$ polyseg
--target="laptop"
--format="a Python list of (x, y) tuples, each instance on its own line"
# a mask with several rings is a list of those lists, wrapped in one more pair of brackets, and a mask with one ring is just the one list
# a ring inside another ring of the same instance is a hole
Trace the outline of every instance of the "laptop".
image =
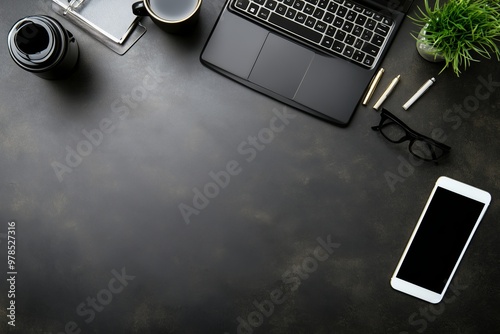
[(295, 108), (341, 126), (348, 124), (371, 79), (377, 71), (413, 0), (228, 0), (225, 5), (204, 47), (200, 59), (204, 65), (248, 87)]

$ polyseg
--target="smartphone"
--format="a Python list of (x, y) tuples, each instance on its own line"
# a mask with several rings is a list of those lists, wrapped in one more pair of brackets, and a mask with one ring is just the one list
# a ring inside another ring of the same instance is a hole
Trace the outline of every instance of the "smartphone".
[(447, 177), (440, 177), (436, 183), (391, 279), (391, 285), (394, 289), (435, 304), (441, 301), (445, 293), (473, 235), (486, 211), (492, 196), (487, 192)]

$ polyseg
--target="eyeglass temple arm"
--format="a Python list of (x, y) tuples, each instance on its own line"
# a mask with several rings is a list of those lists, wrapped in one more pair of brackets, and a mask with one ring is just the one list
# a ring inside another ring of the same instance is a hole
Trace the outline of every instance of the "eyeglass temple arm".
[(426, 142), (427, 145), (431, 153), (433, 160), (434, 164), (437, 165), (439, 164), (438, 161), (434, 148), (434, 146), (429, 144), (429, 143)]

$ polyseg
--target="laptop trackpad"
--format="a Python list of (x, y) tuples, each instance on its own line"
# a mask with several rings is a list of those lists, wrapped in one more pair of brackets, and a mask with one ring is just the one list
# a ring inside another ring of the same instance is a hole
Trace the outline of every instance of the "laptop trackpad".
[(210, 43), (207, 44), (201, 57), (204, 62), (214, 65), (224, 71), (235, 75), (241, 78), (247, 79), (252, 69), (264, 43), (268, 35), (268, 31), (255, 24), (229, 12), (224, 12), (210, 38)]
[(293, 98), (314, 56), (314, 52), (306, 49), (283, 38), (270, 33), (266, 41), (250, 75), (249, 80), (254, 83), (290, 99)]

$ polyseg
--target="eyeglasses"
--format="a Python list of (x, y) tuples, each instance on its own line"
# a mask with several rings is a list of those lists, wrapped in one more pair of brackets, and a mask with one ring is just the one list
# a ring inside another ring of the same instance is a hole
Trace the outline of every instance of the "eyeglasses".
[(382, 109), (380, 122), (378, 126), (373, 126), (372, 129), (376, 131), (380, 131), (383, 136), (392, 143), (401, 143), (406, 141), (410, 141), (408, 148), (411, 154), (420, 159), (427, 161), (431, 161), (435, 162), (450, 152), (451, 147), (420, 134), (410, 128), (404, 123), (386, 109)]

